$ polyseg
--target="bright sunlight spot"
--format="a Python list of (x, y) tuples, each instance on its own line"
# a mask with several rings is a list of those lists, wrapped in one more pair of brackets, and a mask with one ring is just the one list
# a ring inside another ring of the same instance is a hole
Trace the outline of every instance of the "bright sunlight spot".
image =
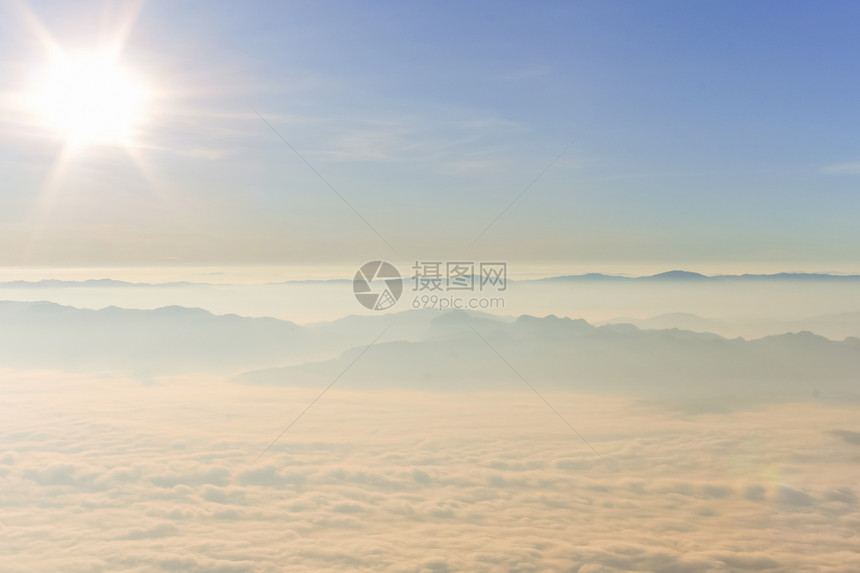
[(142, 119), (146, 94), (142, 84), (109, 57), (94, 57), (74, 59), (63, 57), (36, 76), (33, 101), (46, 127), (65, 133), (67, 140), (74, 144), (100, 144), (125, 143)]

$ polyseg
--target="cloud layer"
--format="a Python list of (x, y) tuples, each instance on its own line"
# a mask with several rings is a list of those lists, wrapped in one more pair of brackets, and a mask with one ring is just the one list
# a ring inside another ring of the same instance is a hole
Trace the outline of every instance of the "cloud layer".
[(0, 568), (4, 571), (178, 571), (201, 572), (347, 571), (435, 572), (452, 571), (648, 571), (681, 572), (742, 571), (856, 571), (860, 568), (857, 490), (860, 466), (855, 409), (791, 404), (726, 415), (683, 416), (622, 399), (558, 393), (546, 397), (605, 456), (602, 462), (532, 394), (486, 392), (454, 394), (351, 391), (348, 379), (329, 393), (256, 464), (254, 457), (311, 398), (314, 391), (234, 386), (208, 377), (166, 380), (147, 388), (121, 379), (6, 372), (0, 385)]

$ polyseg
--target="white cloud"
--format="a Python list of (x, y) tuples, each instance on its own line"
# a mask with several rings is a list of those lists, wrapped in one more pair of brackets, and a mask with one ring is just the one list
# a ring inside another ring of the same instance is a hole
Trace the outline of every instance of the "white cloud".
[(350, 392), (348, 379), (330, 392), (257, 464), (252, 463), (260, 449), (315, 391), (237, 386), (204, 377), (164, 380), (151, 388), (121, 380), (65, 375), (6, 374), (0, 381), (0, 444), (0, 570), (251, 572), (301, 571), (689, 571), (856, 571), (860, 566), (856, 546), (858, 447), (842, 437), (856, 428), (856, 409), (815, 405), (782, 405), (727, 415), (688, 416), (640, 406), (623, 399), (558, 393), (547, 396), (609, 460), (603, 463), (532, 395), (515, 393)]
[(843, 163), (827, 165), (821, 168), (821, 172), (827, 174), (860, 174), (860, 162), (850, 162), (846, 163)]

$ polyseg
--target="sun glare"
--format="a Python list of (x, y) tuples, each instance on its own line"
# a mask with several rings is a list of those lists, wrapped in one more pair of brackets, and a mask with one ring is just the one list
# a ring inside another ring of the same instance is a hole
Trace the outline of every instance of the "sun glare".
[(62, 57), (36, 76), (33, 100), (44, 125), (49, 128), (64, 133), (69, 142), (76, 145), (97, 144), (126, 144), (143, 118), (146, 91), (140, 81), (110, 58), (104, 57), (71, 58)]

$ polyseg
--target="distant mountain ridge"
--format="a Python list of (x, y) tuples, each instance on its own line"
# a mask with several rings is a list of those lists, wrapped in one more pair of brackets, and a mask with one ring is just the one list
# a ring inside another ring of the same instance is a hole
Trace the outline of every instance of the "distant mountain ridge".
[(807, 330), (833, 340), (842, 340), (848, 337), (860, 336), (860, 311), (814, 315), (799, 319), (786, 318), (782, 319), (747, 317), (743, 319), (727, 319), (707, 318), (692, 313), (680, 312), (665, 313), (646, 317), (636, 317), (626, 316), (614, 318), (603, 323), (611, 324), (633, 324), (642, 329), (664, 330), (674, 328), (698, 332), (713, 332), (729, 338), (742, 334), (746, 338), (759, 338), (774, 334)]
[[(349, 369), (348, 382), (352, 387), (453, 390), (473, 390), (522, 388), (521, 375), (547, 389), (568, 389), (585, 392), (618, 393), (652, 399), (694, 402), (711, 406), (733, 404), (740, 398), (752, 401), (810, 400), (814, 395), (860, 397), (856, 382), (860, 366), (860, 338), (833, 341), (808, 332), (788, 333), (749, 341), (675, 329), (643, 331), (630, 324), (593, 325), (582, 319), (522, 315), (512, 322), (466, 317), (460, 310), (440, 314), (421, 341), (383, 340), (374, 345)], [(358, 347), (343, 353), (339, 358), (286, 367), (250, 371), (235, 378), (238, 383), (250, 384), (322, 386), (342, 372), (366, 348)]]
[(106, 278), (84, 280), (44, 279), (33, 281), (20, 280), (0, 282), (0, 288), (152, 288), (203, 287), (269, 286), (293, 284), (315, 284), (352, 282), (352, 279), (315, 279), (260, 283), (219, 283), (184, 281), (174, 281), (154, 283), (125, 281)]
[(840, 275), (821, 273), (791, 273), (785, 272), (770, 274), (706, 275), (694, 272), (679, 270), (674, 270), (652, 275), (638, 276), (628, 276), (593, 273), (573, 275), (556, 276), (529, 280), (534, 282), (615, 281), (647, 281), (654, 282), (665, 281), (680, 282), (709, 281), (713, 282), (724, 281), (860, 281), (860, 275)]
[(122, 372), (145, 380), (164, 375), (197, 372), (240, 374), (234, 379), (241, 383), (304, 386), (323, 386), (348, 367), (383, 330), (387, 333), (349, 369), (348, 383), (362, 387), (407, 388), (454, 390), (521, 387), (511, 368), (546, 388), (562, 388), (590, 392), (621, 392), (656, 399), (696, 399), (709, 396), (742, 395), (759, 400), (807, 399), (817, 393), (827, 396), (858, 396), (857, 379), (860, 368), (860, 339), (852, 337), (837, 342), (805, 331), (748, 340), (677, 329), (642, 330), (630, 324), (593, 325), (584, 320), (553, 316), (505, 318), (478, 312), (414, 310), (391, 314), (357, 315), (326, 323), (304, 326), (280, 319), (217, 315), (201, 309), (175, 306), (143, 310), (108, 307), (93, 311), (51, 303), (0, 302), (0, 367)]
[(181, 281), (158, 283), (148, 283), (132, 282), (117, 280), (106, 278), (100, 279), (90, 279), (79, 281), (56, 279), (44, 279), (36, 281), (32, 281), (18, 280), (14, 281), (0, 282), (0, 288), (139, 288), (174, 287), (197, 286), (214, 286), (214, 283), (198, 283), (186, 281)]
[[(230, 373), (257, 367), (289, 364), (327, 357), (371, 341), (380, 322), (389, 319), (383, 315), (346, 317), (335, 321), (302, 326), (290, 321), (267, 317), (246, 317), (233, 314), (217, 315), (200, 308), (169, 306), (146, 310), (110, 306), (99, 309), (80, 308), (48, 302), (20, 302), (0, 301), (0, 367), (76, 370), (117, 370), (145, 378), (152, 376), (191, 372), (213, 372)], [(405, 340), (418, 340), (438, 313), (430, 310), (407, 311), (391, 333)]]
[(76, 308), (48, 302), (0, 302), (0, 365), (21, 368), (85, 370), (117, 370), (144, 377), (172, 373), (218, 371), (242, 368), (261, 363), (278, 364), (306, 350), (308, 345), (307, 335), (299, 326), (291, 322), (269, 318), (251, 318), (234, 315), (215, 315), (202, 309), (172, 306), (148, 310), (127, 309), (111, 306), (96, 310)]
[[(860, 275), (842, 275), (823, 273), (810, 273), (784, 272), (769, 274), (743, 274), (707, 275), (695, 272), (682, 270), (672, 270), (651, 275), (632, 276), (592, 273), (554, 276), (531, 279), (507, 279), (511, 282), (596, 282), (605, 281), (620, 282), (641, 281), (650, 282), (739, 281), (860, 281)], [(20, 280), (0, 282), (0, 288), (172, 288), (200, 286), (206, 287), (269, 286), (300, 284), (324, 284), (353, 282), (351, 278), (315, 279), (307, 279), (260, 283), (219, 283), (184, 281), (175, 281), (156, 283), (123, 281), (106, 278), (85, 280), (43, 279), (35, 281)], [(477, 285), (481, 277), (474, 275), (473, 279)], [(411, 280), (411, 276), (403, 275), (404, 282)]]

